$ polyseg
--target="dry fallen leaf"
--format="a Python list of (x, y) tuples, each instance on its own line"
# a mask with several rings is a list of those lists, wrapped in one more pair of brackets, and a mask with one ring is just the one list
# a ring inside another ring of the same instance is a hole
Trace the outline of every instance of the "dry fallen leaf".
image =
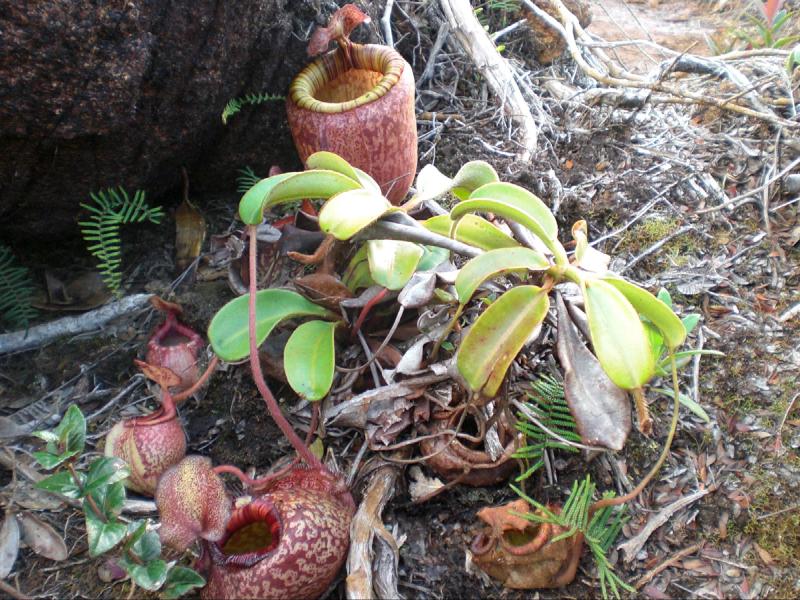
[(184, 185), (183, 192), (183, 201), (175, 211), (176, 235), (176, 264), (179, 270), (183, 271), (199, 256), (206, 233), (206, 224), (202, 213), (188, 200), (188, 176), (184, 168), (182, 172)]
[(420, 467), (414, 465), (409, 471), (409, 476), (411, 480), (409, 487), (409, 491), (412, 501), (416, 502), (418, 499), (430, 496), (439, 489), (444, 487), (444, 483), (437, 478), (430, 478), (424, 475)]
[(11, 571), (16, 560), (19, 548), (20, 534), (19, 528), (16, 517), (13, 513), (6, 512), (2, 526), (0, 526), (0, 580), (6, 578)]
[(68, 551), (65, 543), (62, 537), (49, 525), (45, 523), (31, 513), (21, 513), (19, 517), (22, 533), (22, 539), (34, 552), (49, 559), (56, 561), (64, 561), (68, 556)]
[(64, 504), (60, 497), (52, 493), (41, 490), (26, 481), (18, 480), (14, 486), (12, 497), (14, 504), (28, 510), (57, 510)]
[(767, 566), (771, 566), (775, 564), (775, 562), (769, 552), (768, 552), (756, 543), (754, 543), (754, 547), (759, 556), (762, 561)]
[(564, 389), (567, 402), (574, 418), (583, 443), (618, 450), (623, 448), (631, 427), (630, 405), (626, 393), (610, 380), (597, 359), (587, 348), (581, 339), (571, 319), (561, 296), (557, 295), (558, 332), (557, 337), (557, 353), (565, 374)]

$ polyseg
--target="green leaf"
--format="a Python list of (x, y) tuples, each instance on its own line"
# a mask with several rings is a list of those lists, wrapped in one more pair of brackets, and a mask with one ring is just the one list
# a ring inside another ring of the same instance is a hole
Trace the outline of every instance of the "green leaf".
[(479, 393), (485, 397), (493, 397), (497, 392), (509, 367), (523, 346), (546, 316), (549, 306), (548, 293), (537, 286), (518, 286), (505, 293), (487, 308), (474, 323), (462, 342), (457, 355), (457, 364), (459, 371), (473, 392)]
[(343, 158), (333, 152), (325, 151), (318, 151), (307, 157), (305, 165), (307, 170), (323, 170), (334, 171), (346, 176), (354, 181), (358, 182), (359, 178), (354, 168)]
[(427, 271), (435, 268), (448, 259), (450, 254), (447, 249), (436, 246), (426, 246), (422, 246), (424, 253), (417, 266), (417, 271)]
[[(36, 488), (64, 496), (68, 498), (76, 499), (81, 497), (81, 488), (77, 485), (69, 471), (63, 470), (43, 479), (36, 484)], [(83, 484), (83, 477), (81, 473), (77, 473), (79, 478), (79, 484)]]
[(161, 543), (158, 533), (154, 531), (147, 531), (137, 539), (131, 546), (131, 551), (145, 563), (152, 561), (159, 557), (161, 553)]
[[(245, 294), (229, 302), (219, 310), (210, 323), (208, 331), (209, 342), (220, 359), (229, 362), (241, 360), (249, 356), (249, 337), (248, 310), (249, 294)], [(334, 315), (322, 307), (312, 303), (296, 292), (282, 289), (269, 289), (256, 292), (256, 337), (258, 346), (264, 342), (275, 326), (285, 319), (306, 316), (312, 316), (336, 319)]]
[(543, 241), (556, 239), (558, 232), (556, 219), (545, 203), (532, 193), (517, 185), (505, 182), (494, 182), (479, 187), (470, 194), (469, 200), (481, 199), (495, 200), (513, 206), (531, 217), (539, 226), (544, 233)]
[(595, 353), (603, 368), (613, 382), (621, 388), (630, 390), (641, 387), (652, 377), (655, 369), (655, 360), (643, 325), (636, 311), (623, 294), (615, 287), (606, 281), (598, 279), (589, 279), (584, 282), (584, 293), (588, 322)]
[(455, 286), (460, 304), (466, 304), (480, 285), (488, 279), (514, 271), (522, 269), (534, 271), (544, 271), (551, 266), (548, 260), (540, 253), (534, 250), (522, 247), (506, 248), (489, 251), (470, 260), (459, 272), (456, 278)]
[[(458, 222), (454, 236), (456, 240), (484, 250), (491, 250), (500, 248), (519, 247), (519, 243), (496, 226), (483, 218), (472, 214), (466, 214)], [(449, 215), (438, 215), (422, 222), (422, 225), (432, 232), (437, 233), (446, 237), (450, 237), (451, 230), (453, 223)]]
[(193, 589), (199, 587), (203, 587), (206, 583), (203, 577), (192, 569), (181, 566), (174, 566), (168, 572), (163, 592), (162, 593), (166, 598), (171, 599), (178, 598)]
[(601, 280), (617, 289), (639, 313), (648, 319), (657, 327), (664, 337), (664, 341), (669, 349), (673, 350), (684, 343), (686, 335), (686, 331), (681, 321), (669, 306), (642, 288), (621, 278), (611, 277), (605, 277)]
[[(710, 416), (708, 414), (701, 406), (690, 397), (682, 393), (679, 393), (679, 402), (685, 407), (701, 419), (707, 423), (711, 422)], [(674, 393), (672, 389), (662, 388), (652, 388), (653, 392), (661, 394), (669, 398), (673, 398)]]
[(128, 571), (133, 581), (140, 587), (148, 591), (155, 591), (161, 588), (167, 579), (167, 563), (161, 559), (149, 561), (144, 565), (133, 565)]
[(410, 202), (417, 202), (438, 198), (452, 191), (461, 199), (465, 198), (475, 189), (485, 184), (495, 182), (499, 179), (494, 169), (486, 161), (470, 161), (461, 167), (454, 179), (444, 175), (433, 165), (427, 165), (420, 170), (415, 183), (416, 192)]
[(143, 520), (137, 520), (128, 524), (127, 538), (124, 547), (125, 551), (128, 551), (136, 542), (142, 538), (147, 531), (147, 522)]
[(688, 336), (696, 327), (700, 320), (700, 315), (695, 313), (684, 316), (681, 320), (685, 331)]
[(453, 179), (453, 193), (461, 200), (465, 199), (475, 190), (484, 185), (500, 181), (495, 169), (488, 162), (480, 160), (476, 160), (465, 163)]
[(83, 488), (84, 494), (91, 492), (103, 485), (107, 485), (122, 481), (128, 477), (130, 473), (128, 466), (121, 460), (115, 457), (101, 457), (92, 462), (86, 474), (86, 480)]
[(85, 419), (82, 413), (76, 404), (71, 404), (67, 410), (59, 425), (55, 428), (54, 433), (58, 435), (60, 448), (65, 453), (71, 453), (70, 456), (83, 452), (85, 443), (86, 427)]
[(443, 174), (432, 164), (428, 164), (421, 169), (417, 177), (415, 185), (417, 191), (409, 202), (418, 202), (438, 198), (448, 193), (453, 186), (453, 180)]
[[(110, 521), (115, 519), (120, 513), (123, 507), (126, 496), (125, 488), (123, 482), (116, 482), (96, 489), (89, 494), (94, 501), (96, 506), (102, 511), (103, 516)], [(83, 507), (85, 512), (93, 512), (93, 509), (86, 499), (84, 499)]]
[(125, 524), (117, 521), (109, 521), (105, 522), (98, 517), (91, 508), (84, 507), (90, 556), (95, 557), (100, 555), (110, 550), (118, 544), (125, 536), (127, 532), (127, 528)]
[(371, 192), (376, 195), (383, 195), (380, 187), (376, 181), (367, 173), (358, 168), (354, 167), (353, 168), (358, 178), (358, 181), (364, 189)]
[(357, 190), (361, 187), (358, 182), (338, 172), (327, 170), (310, 170), (302, 172), (294, 173), (278, 182), (269, 192), (264, 202), (263, 210), (267, 210), (271, 207), (288, 202), (306, 199), (327, 199), (346, 191)]
[[(555, 256), (558, 264), (568, 264), (568, 259), (562, 245), (553, 237), (549, 236), (548, 232), (539, 222), (527, 208), (521, 208), (515, 204), (504, 201), (482, 198), (472, 198), (484, 188), (482, 187), (475, 191), (468, 200), (462, 201), (451, 210), (450, 219), (457, 220), (467, 213), (482, 211), (487, 212), (492, 212), (502, 217), (516, 222), (527, 228), (542, 241), (545, 245)], [(501, 184), (488, 184), (494, 186)]]
[(62, 454), (54, 454), (50, 452), (42, 451), (33, 452), (33, 456), (42, 467), (46, 469), (52, 469), (56, 467), (77, 454), (77, 452), (66, 453)]
[(57, 443), (59, 440), (59, 436), (54, 431), (48, 430), (42, 430), (38, 431), (35, 431), (30, 434), (46, 442), (51, 443)]
[(657, 294), (657, 298), (665, 304), (671, 309), (673, 308), (672, 298), (667, 289), (662, 287), (659, 290)]
[(367, 251), (371, 276), (378, 285), (393, 290), (399, 290), (406, 284), (414, 273), (423, 255), (424, 251), (420, 245), (410, 242), (391, 240), (368, 240), (367, 245)]
[(288, 173), (281, 173), (261, 180), (250, 188), (243, 196), (240, 201), (238, 210), (240, 219), (245, 223), (251, 225), (258, 225), (263, 221), (264, 203), (270, 192), (278, 183), (295, 174), (290, 172)]
[(333, 381), (335, 371), (334, 352), (334, 334), (337, 324), (323, 321), (310, 321), (299, 326), (292, 334), (286, 344), (284, 352), (284, 368), (288, 382), (294, 391), (303, 398), (310, 401), (321, 400), (329, 391)]
[(376, 285), (370, 273), (368, 260), (366, 256), (366, 245), (364, 245), (364, 259), (352, 264), (352, 268), (348, 268), (347, 274), (342, 280), (349, 290), (354, 293), (358, 290)]
[[(722, 352), (714, 350), (690, 350), (678, 352), (674, 354), (677, 369), (680, 369), (688, 364), (693, 356), (703, 355), (714, 356), (726, 356)], [(660, 358), (656, 368), (656, 374), (660, 376), (668, 376), (671, 372), (671, 361), (669, 356)]]
[(386, 198), (364, 189), (358, 189), (341, 193), (334, 196), (323, 205), (319, 215), (319, 226), (322, 231), (329, 234), (340, 240), (347, 240), (388, 212), (396, 211)]

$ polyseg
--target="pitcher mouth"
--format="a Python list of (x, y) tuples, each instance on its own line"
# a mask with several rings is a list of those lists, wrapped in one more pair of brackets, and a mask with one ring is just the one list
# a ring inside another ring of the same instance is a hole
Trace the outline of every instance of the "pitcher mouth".
[(291, 83), (289, 91), (291, 100), (299, 107), (313, 112), (330, 113), (344, 112), (375, 101), (387, 94), (399, 80), (405, 66), (405, 62), (401, 55), (391, 48), (385, 46), (351, 44), (347, 52), (339, 48), (315, 60), (300, 72)]
[(221, 565), (231, 565), (244, 568), (252, 566), (265, 558), (279, 546), (282, 527), (280, 517), (272, 503), (265, 499), (259, 499), (234, 510), (228, 523), (225, 534), (220, 541), (208, 544), (209, 552), (214, 563)]

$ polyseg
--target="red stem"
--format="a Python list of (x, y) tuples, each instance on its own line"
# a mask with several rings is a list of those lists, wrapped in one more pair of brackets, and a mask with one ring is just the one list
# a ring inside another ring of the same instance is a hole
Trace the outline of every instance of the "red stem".
[(319, 415), (320, 410), (318, 401), (311, 404), (312, 412), (311, 421), (309, 427), (306, 437), (305, 442), (305, 446), (309, 446), (311, 444), (313, 437), (318, 425)]
[(352, 336), (355, 337), (361, 328), (366, 318), (373, 307), (385, 298), (389, 291), (388, 288), (384, 288), (364, 305), (352, 329)]
[(284, 467), (273, 473), (268, 474), (263, 477), (256, 479), (249, 477), (237, 467), (232, 465), (221, 465), (213, 468), (213, 471), (218, 474), (227, 473), (234, 475), (248, 488), (263, 488), (272, 481), (280, 477), (293, 468), (297, 459), (295, 459)]
[(162, 387), (162, 392), (161, 407), (144, 417), (138, 417), (125, 421), (125, 427), (152, 426), (167, 422), (175, 418), (177, 414), (176, 406), (172, 396), (169, 393), (166, 388)]
[(269, 412), (276, 424), (288, 439), (300, 457), (311, 467), (322, 471), (326, 470), (324, 466), (304, 444), (282, 413), (278, 404), (268, 387), (264, 378), (259, 359), (256, 335), (257, 248), (256, 226), (248, 224), (249, 246), (249, 328), (250, 362), (253, 379), (267, 406)]
[(218, 365), (219, 361), (218, 356), (214, 355), (208, 365), (205, 371), (201, 376), (196, 383), (186, 390), (173, 396), (173, 400), (176, 402), (180, 402), (192, 395), (204, 385)]

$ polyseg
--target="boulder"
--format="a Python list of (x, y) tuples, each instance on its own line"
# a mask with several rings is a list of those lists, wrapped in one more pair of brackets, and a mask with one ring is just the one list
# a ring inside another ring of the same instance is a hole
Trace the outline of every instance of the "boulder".
[[(90, 191), (121, 185), (130, 191), (146, 189), (150, 200), (172, 207), (180, 200), (180, 166), (188, 167), (193, 199), (225, 190), (235, 195), (236, 170), (247, 165), (264, 176), (273, 163), (287, 169), (300, 167), (286, 124), (284, 101), (245, 108), (225, 126), (220, 116), (229, 99), (257, 92), (285, 95), (291, 78), (307, 63), (305, 44), (315, 24), (323, 24), (337, 5), (319, 0), (80, 0), (7, 0), (0, 9), (0, 163), (0, 237), (11, 240), (46, 234), (49, 240), (78, 236), (79, 202), (87, 200)], [(353, 39), (377, 40), (373, 26)]]

